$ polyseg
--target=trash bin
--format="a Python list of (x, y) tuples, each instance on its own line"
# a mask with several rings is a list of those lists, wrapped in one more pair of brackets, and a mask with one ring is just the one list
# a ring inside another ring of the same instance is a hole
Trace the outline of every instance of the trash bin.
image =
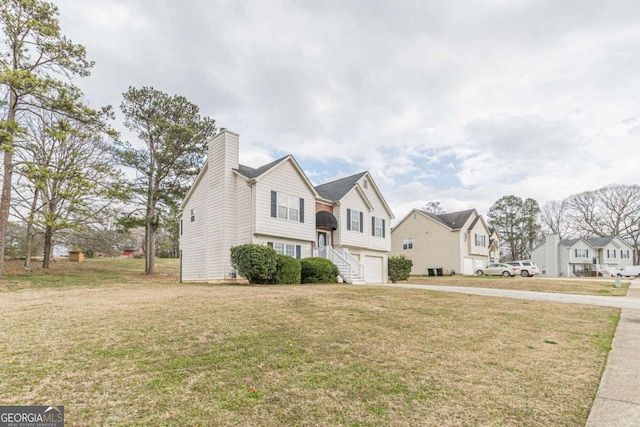
[(435, 276), (435, 270), (432, 268), (428, 268), (428, 275), (431, 276)]
[(436, 268), (437, 277), (438, 276), (443, 276), (443, 268)]

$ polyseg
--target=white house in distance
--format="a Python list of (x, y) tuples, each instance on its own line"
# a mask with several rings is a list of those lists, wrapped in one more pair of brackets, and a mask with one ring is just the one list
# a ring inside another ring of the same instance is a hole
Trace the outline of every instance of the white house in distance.
[(185, 281), (226, 282), (236, 277), (230, 262), (230, 247), (241, 244), (252, 243), (272, 246), (276, 251), (299, 259), (314, 256), (329, 257), (338, 267), (343, 280), (349, 283), (385, 283), (387, 278), (387, 261), (391, 243), (389, 228), (393, 214), (370, 174), (366, 172), (314, 187), (291, 154), (256, 169), (239, 164), (239, 135), (223, 128), (209, 143), (208, 159), (182, 203), (180, 225), (181, 279)]
[(443, 214), (434, 214), (417, 209), (413, 209), (392, 229), (392, 247), (391, 252), (393, 256), (404, 255), (413, 261), (411, 274), (418, 275), (423, 275), (431, 273), (454, 274), (473, 274), (478, 269), (484, 267), (490, 263), (499, 261), (499, 239), (497, 233), (488, 227), (483, 217), (474, 209)]
[(546, 235), (545, 242), (534, 248), (531, 254), (533, 261), (538, 265), (543, 276), (554, 277), (570, 277), (596, 275), (612, 275), (620, 267), (633, 265), (633, 247), (618, 236), (611, 236), (589, 239), (570, 239), (560, 240), (559, 235)]

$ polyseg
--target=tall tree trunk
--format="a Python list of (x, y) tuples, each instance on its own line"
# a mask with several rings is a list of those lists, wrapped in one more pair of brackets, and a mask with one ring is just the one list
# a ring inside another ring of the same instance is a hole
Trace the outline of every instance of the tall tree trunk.
[(155, 213), (155, 207), (152, 201), (149, 201), (147, 207), (145, 229), (145, 275), (151, 275), (155, 274), (155, 230), (156, 226)]
[(39, 192), (37, 188), (34, 191), (34, 195), (32, 204), (27, 223), (26, 243), (25, 254), (25, 258), (24, 267), (29, 270), (30, 267), (31, 259), (31, 255), (34, 235), (33, 234), (33, 225)]
[(44, 247), (43, 262), (42, 268), (49, 268), (50, 262), (53, 246), (52, 241), (53, 243), (53, 226), (47, 225), (45, 229)]
[[(5, 268), (4, 257), (7, 230), (10, 208), (12, 184), (13, 160), (13, 129), (8, 132), (8, 140), (4, 149), (3, 164), (3, 177), (2, 192), (0, 198), (0, 280), (4, 278), (4, 272)], [(14, 123), (15, 119), (17, 100), (16, 94), (11, 90), (9, 90), (10, 94), (9, 109), (7, 119), (7, 123), (12, 127)]]

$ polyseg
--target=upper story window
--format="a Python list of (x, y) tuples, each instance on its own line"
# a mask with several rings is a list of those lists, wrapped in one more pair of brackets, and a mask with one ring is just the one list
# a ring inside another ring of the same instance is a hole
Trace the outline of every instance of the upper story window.
[(190, 221), (193, 222), (195, 221), (195, 213), (194, 209), (191, 209), (190, 214)]
[(413, 247), (413, 239), (411, 238), (407, 238), (403, 240), (403, 250), (412, 249)]
[(372, 218), (372, 236), (379, 237), (385, 237), (385, 220), (381, 218), (373, 217)]
[(589, 253), (588, 249), (584, 248), (577, 248), (574, 250), (574, 254), (576, 258), (585, 258), (589, 257)]
[(363, 224), (364, 216), (363, 212), (358, 210), (352, 209), (347, 209), (347, 230), (357, 231), (363, 233)]
[(616, 258), (617, 256), (616, 250), (614, 248), (613, 250), (607, 249), (607, 258)]
[(630, 258), (630, 251), (628, 250), (621, 250), (620, 253), (620, 258)]
[(365, 178), (365, 180), (363, 180), (363, 185), (364, 189), (367, 189), (368, 187), (368, 182)]
[(281, 192), (271, 191), (271, 217), (304, 223), (304, 199)]
[(481, 247), (485, 247), (486, 245), (486, 235), (475, 234), (475, 246)]

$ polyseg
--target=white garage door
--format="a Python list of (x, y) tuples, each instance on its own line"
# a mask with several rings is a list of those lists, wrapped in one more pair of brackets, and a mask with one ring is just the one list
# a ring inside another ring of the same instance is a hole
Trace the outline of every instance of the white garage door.
[(464, 269), (463, 274), (467, 275), (471, 275), (474, 273), (473, 268), (473, 259), (471, 258), (466, 258), (465, 256), (464, 261)]
[(477, 270), (485, 267), (485, 264), (483, 259), (476, 259), (475, 264), (475, 271), (477, 271)]
[(382, 275), (383, 273), (383, 257), (371, 256), (365, 256), (365, 281), (368, 283), (383, 283)]

